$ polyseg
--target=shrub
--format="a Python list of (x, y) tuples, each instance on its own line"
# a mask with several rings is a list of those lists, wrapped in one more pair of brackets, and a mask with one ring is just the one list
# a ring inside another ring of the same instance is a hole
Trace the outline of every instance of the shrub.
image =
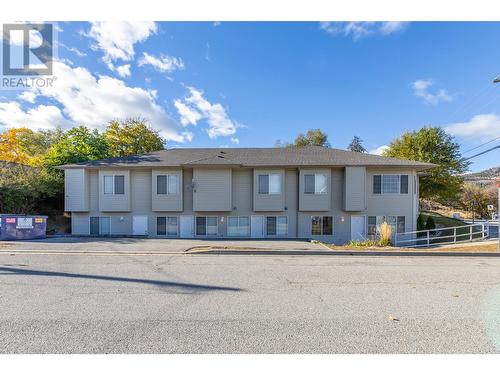
[(434, 235), (435, 232), (433, 231), (436, 227), (436, 225), (434, 220), (432, 216), (429, 216), (427, 219), (425, 226), (426, 231), (427, 230), (429, 230), (432, 231), (428, 234), (433, 235)]
[(425, 222), (424, 217), (420, 214), (417, 219), (417, 231), (420, 231), (425, 229)]
[(392, 229), (391, 227), (387, 222), (383, 222), (380, 227), (380, 241), (379, 239), (380, 246), (390, 246), (391, 244)]
[(347, 245), (353, 247), (375, 247), (379, 246), (379, 242), (373, 239), (366, 239), (362, 241), (355, 240), (351, 240)]

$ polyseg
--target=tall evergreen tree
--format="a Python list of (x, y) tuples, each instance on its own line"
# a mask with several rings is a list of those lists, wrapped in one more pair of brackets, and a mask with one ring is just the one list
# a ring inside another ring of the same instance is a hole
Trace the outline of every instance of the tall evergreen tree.
[(368, 151), (364, 148), (363, 143), (363, 142), (361, 138), (357, 136), (354, 136), (351, 142), (348, 147), (348, 150), (351, 151), (363, 153), (365, 153)]

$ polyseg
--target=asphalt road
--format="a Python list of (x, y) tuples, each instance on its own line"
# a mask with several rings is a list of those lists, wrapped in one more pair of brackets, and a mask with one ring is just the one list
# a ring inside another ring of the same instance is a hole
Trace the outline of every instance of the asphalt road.
[(0, 352), (5, 353), (488, 353), (500, 352), (500, 258), (447, 257), (251, 256), (185, 255), (159, 256), (18, 255), (1, 254), (0, 259)]

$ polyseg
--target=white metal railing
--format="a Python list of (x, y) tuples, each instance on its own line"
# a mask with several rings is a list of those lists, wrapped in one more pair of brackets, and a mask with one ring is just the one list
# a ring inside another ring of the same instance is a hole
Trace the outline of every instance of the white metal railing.
[(487, 223), (479, 223), (475, 224), (461, 226), (437, 228), (431, 230), (409, 231), (411, 232), (396, 233), (394, 236), (394, 245), (400, 247), (428, 247), (446, 244), (481, 241), (489, 237), (489, 227)]

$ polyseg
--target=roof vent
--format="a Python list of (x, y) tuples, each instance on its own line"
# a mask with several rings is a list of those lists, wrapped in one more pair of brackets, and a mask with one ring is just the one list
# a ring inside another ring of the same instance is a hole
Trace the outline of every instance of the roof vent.
[(226, 152), (224, 151), (220, 151), (221, 154), (226, 154)]
[(220, 155), (216, 156), (219, 158), (224, 159), (224, 156)]

